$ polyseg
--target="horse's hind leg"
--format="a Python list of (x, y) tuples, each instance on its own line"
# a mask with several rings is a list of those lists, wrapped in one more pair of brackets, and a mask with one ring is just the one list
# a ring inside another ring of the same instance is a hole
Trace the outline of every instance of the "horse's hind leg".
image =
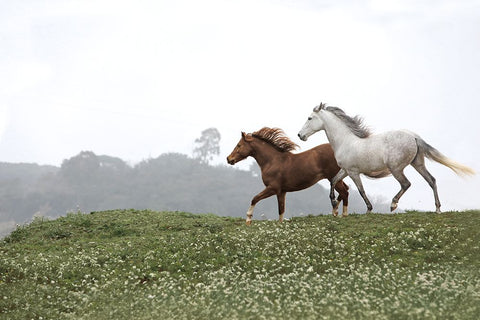
[(340, 201), (343, 201), (343, 207), (342, 216), (344, 217), (348, 216), (348, 197), (349, 195), (348, 190), (348, 186), (344, 183), (343, 179), (336, 184), (335, 189), (339, 194), (337, 200), (337, 205), (335, 209), (334, 207), (334, 216), (338, 216), (338, 208)]
[(411, 164), (421, 176), (425, 179), (432, 189), (434, 194), (436, 209), (436, 213), (441, 213), (440, 208), (441, 205), (440, 202), (437, 189), (436, 180), (430, 173), (427, 169), (425, 165), (423, 157), (419, 157), (417, 156)]
[(366, 195), (360, 176), (358, 173), (350, 173), (348, 174), (350, 177), (354, 182), (358, 189), (360, 194), (364, 200), (366, 204), (367, 208), (367, 212), (365, 213), (369, 213), (372, 211), (373, 207)]
[(410, 181), (408, 180), (404, 174), (403, 169), (401, 170), (390, 170), (395, 179), (399, 182), (401, 186), (401, 190), (397, 193), (393, 199), (392, 198), (391, 208), (390, 208), (392, 212), (397, 208), (399, 200), (402, 196), (408, 189), (411, 185)]

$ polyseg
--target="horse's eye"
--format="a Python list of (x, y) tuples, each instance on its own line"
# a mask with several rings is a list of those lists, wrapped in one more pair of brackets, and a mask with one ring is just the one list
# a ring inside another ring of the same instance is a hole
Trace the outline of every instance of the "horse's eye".
[(312, 121), (312, 117), (308, 117), (309, 122), (311, 119)]

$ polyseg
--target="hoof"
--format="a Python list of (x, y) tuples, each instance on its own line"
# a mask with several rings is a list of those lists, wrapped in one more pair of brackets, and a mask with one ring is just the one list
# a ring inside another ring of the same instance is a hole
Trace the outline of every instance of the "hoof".
[(397, 203), (392, 203), (390, 209), (392, 213), (397, 207), (398, 206)]
[(440, 209), (437, 209), (436, 212), (437, 214), (441, 214), (442, 213)]
[(342, 216), (343, 218), (348, 217), (348, 213), (346, 214), (342, 214)]
[(252, 221), (253, 220), (246, 220), (246, 225), (249, 226), (251, 225)]

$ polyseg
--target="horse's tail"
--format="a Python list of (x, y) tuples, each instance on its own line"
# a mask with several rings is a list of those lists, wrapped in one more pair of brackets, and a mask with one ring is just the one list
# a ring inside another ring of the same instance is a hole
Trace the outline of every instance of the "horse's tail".
[(429, 159), (437, 162), (441, 164), (446, 166), (455, 172), (459, 176), (475, 175), (475, 171), (469, 167), (452, 160), (445, 156), (439, 151), (427, 143), (422, 139), (418, 136), (416, 136), (416, 142), (420, 153), (421, 152)]

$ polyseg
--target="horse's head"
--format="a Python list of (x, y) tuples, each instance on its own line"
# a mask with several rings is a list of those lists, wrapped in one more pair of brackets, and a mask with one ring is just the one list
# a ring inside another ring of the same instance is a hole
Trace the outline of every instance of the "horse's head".
[(298, 134), (299, 138), (304, 141), (307, 141), (308, 137), (317, 132), (321, 130), (324, 130), (324, 125), (323, 121), (320, 116), (320, 113), (324, 110), (326, 105), (324, 103), (320, 103), (320, 105), (314, 108), (313, 111), (302, 128)]
[(232, 165), (252, 155), (254, 151), (250, 143), (253, 139), (253, 138), (250, 134), (246, 134), (245, 132), (240, 133), (242, 134), (241, 138), (236, 146), (229, 156), (227, 158), (227, 162)]

